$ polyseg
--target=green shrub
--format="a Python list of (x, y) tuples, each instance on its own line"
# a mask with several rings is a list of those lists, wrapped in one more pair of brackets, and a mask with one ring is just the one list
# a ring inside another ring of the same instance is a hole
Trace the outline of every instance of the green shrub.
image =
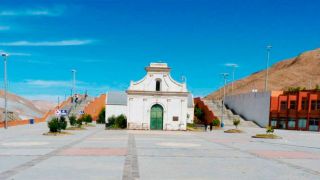
[(83, 117), (81, 117), (77, 119), (76, 123), (79, 128), (81, 128), (83, 121)]
[(240, 119), (238, 118), (234, 118), (233, 120), (233, 124), (237, 129), (238, 127), (238, 126), (240, 123)]
[(117, 116), (115, 123), (115, 126), (119, 128), (122, 128), (123, 129), (127, 127), (127, 119), (125, 115), (121, 114), (122, 115)]
[(274, 130), (272, 126), (267, 126), (266, 128), (266, 132), (267, 134), (274, 133)]
[(194, 128), (195, 128), (195, 124), (193, 123), (187, 123), (187, 127)]
[(59, 119), (57, 118), (52, 118), (48, 123), (48, 125), (49, 131), (55, 133), (55, 132), (59, 132), (61, 130), (60, 127)]
[(116, 118), (113, 114), (112, 116), (108, 118), (108, 122), (106, 123), (106, 127), (113, 127), (111, 126), (115, 125)]
[(219, 126), (220, 122), (220, 120), (218, 119), (214, 119), (212, 122), (213, 126)]
[(92, 119), (93, 120), (91, 115), (89, 114), (85, 114), (81, 117), (83, 118), (83, 122), (85, 122), (85, 124), (92, 123)]
[(65, 117), (63, 116), (61, 116), (59, 122), (60, 129), (65, 130), (67, 126), (67, 122)]
[(77, 119), (75, 115), (71, 115), (69, 118), (69, 121), (71, 126), (75, 126), (77, 122)]
[(98, 116), (97, 123), (100, 124), (104, 124), (105, 122), (105, 108), (102, 108)]
[(195, 122), (200, 123), (204, 123), (205, 120), (204, 119), (205, 115), (201, 108), (197, 107), (199, 106), (197, 104), (194, 109), (194, 116), (195, 116), (197, 121)]

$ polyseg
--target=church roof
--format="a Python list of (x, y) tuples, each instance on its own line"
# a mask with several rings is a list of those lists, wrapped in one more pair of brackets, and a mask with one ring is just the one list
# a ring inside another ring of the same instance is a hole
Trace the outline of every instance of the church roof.
[(108, 92), (107, 99), (107, 100), (106, 104), (109, 105), (127, 105), (127, 94), (125, 92), (119, 91), (110, 91), (112, 92)]

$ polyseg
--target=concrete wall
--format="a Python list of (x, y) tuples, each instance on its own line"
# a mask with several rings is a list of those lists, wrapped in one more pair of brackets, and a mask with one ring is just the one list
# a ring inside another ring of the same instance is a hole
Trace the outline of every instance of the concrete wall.
[(126, 116), (127, 116), (127, 106), (125, 105), (106, 105), (105, 114), (105, 121), (108, 122), (108, 118), (112, 116), (118, 116), (122, 114)]
[(256, 93), (251, 93), (235, 95), (231, 96), (227, 96), (225, 100), (225, 104), (231, 109), (243, 117), (247, 120), (251, 120), (255, 122), (259, 125), (263, 127), (267, 126), (269, 121), (270, 107), (270, 96), (271, 96), (270, 92), (260, 92)]

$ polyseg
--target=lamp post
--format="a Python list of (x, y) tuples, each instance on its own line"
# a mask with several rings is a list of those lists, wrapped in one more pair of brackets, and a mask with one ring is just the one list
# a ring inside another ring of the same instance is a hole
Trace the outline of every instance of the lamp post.
[(223, 76), (224, 80), (223, 96), (222, 103), (222, 108), (221, 123), (221, 127), (225, 126), (224, 125), (223, 123), (224, 117), (224, 112), (225, 100), (226, 88), (227, 78), (229, 74), (227, 73), (222, 73), (221, 75)]
[(273, 46), (269, 45), (266, 47), (267, 51), (267, 57), (266, 70), (265, 85), (265, 92), (269, 91), (268, 90), (268, 83), (269, 69), (269, 64), (270, 56), (270, 52), (272, 48), (272, 47)]
[(8, 54), (4, 53), (2, 53), (2, 55), (4, 59), (4, 95), (5, 109), (4, 124), (5, 129), (7, 129), (8, 128), (7, 123), (7, 112), (8, 114), (7, 109), (7, 60)]
[(72, 71), (73, 79), (72, 87), (72, 91), (71, 95), (73, 96), (74, 95), (76, 90), (75, 91), (76, 87), (76, 70), (74, 69), (72, 70), (70, 71)]
[(232, 81), (231, 90), (231, 95), (233, 95), (234, 87), (235, 75), (235, 71), (238, 66), (237, 64), (232, 64), (231, 67), (233, 68), (232, 71), (232, 79), (233, 77)]

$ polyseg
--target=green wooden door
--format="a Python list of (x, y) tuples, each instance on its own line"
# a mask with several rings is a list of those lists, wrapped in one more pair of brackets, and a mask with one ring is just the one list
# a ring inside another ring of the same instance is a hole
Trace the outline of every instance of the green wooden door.
[(150, 119), (150, 129), (153, 130), (162, 130), (163, 128), (163, 110), (162, 106), (161, 106), (157, 104), (157, 105), (152, 106), (151, 110)]

